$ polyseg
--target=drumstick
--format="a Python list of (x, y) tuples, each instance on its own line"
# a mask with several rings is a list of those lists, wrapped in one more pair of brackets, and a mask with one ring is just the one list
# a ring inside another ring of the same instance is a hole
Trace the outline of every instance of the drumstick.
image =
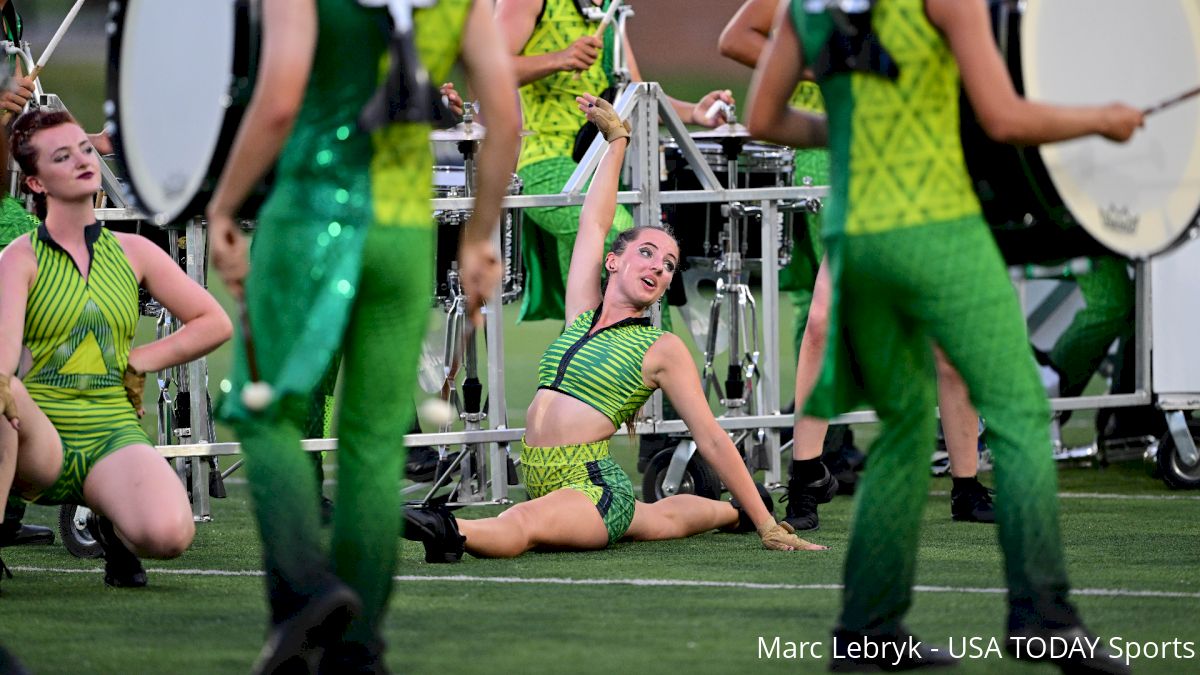
[(251, 330), (246, 300), (242, 297), (238, 302), (240, 327), (241, 327), (243, 346), (245, 350), (250, 382), (243, 386), (241, 393), (241, 401), (249, 410), (258, 411), (265, 409), (275, 395), (269, 383), (261, 382), (257, 363), (255, 346)]
[[(85, 0), (77, 0), (47, 45), (34, 67), (27, 76), (30, 81), (37, 79), (51, 55), (73, 22)], [(5, 110), (0, 117), (0, 123), (6, 122), (12, 113)]]
[[(612, 0), (611, 4), (603, 16), (597, 29), (593, 34), (594, 39), (602, 39), (604, 31), (614, 16), (616, 11), (622, 3), (622, 0)], [(576, 70), (573, 75), (573, 79), (577, 80), (581, 78), (581, 71)]]
[(1200, 94), (1200, 87), (1195, 87), (1179, 95), (1142, 110), (1144, 116), (1159, 112), (1183, 102)]

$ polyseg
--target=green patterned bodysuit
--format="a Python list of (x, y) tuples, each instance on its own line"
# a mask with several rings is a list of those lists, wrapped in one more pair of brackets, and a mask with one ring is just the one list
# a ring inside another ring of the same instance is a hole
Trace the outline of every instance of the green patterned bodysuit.
[[(605, 32), (601, 57), (577, 78), (573, 72), (557, 72), (521, 87), (520, 93), (524, 126), (535, 133), (524, 138), (518, 166), (524, 194), (559, 194), (577, 165), (572, 158), (575, 136), (585, 121), (576, 106), (575, 97), (584, 92), (598, 95), (611, 84), (613, 29), (611, 25)], [(522, 247), (527, 273), (519, 320), (563, 319), (565, 310), (565, 284), (578, 226), (581, 206), (530, 208), (524, 210), (525, 226)], [(579, 37), (594, 33), (597, 25), (584, 20), (573, 0), (544, 0), (543, 12), (520, 55), (534, 56), (563, 50)], [(633, 227), (632, 215), (621, 205), (617, 208), (609, 243), (621, 231)]]
[(55, 427), (62, 442), (63, 466), (58, 480), (33, 500), (41, 504), (83, 503), (83, 484), (89, 471), (102, 457), (131, 444), (151, 445), (123, 388), (123, 378), (138, 318), (138, 282), (117, 237), (93, 223), (84, 230), (91, 261), (86, 280), (71, 257), (55, 242), (43, 224), (30, 239), (37, 261), (36, 277), (27, 301), (23, 343), (32, 355), (32, 367), (22, 380), (32, 399)]
[[(431, 206), (432, 162), (428, 124), (393, 124), (370, 134), (361, 130), (355, 120), (387, 73), (387, 10), (363, 8), (354, 0), (317, 0), (319, 32), (313, 66), (299, 116), (279, 159), (274, 188), (259, 215), (246, 291), (260, 374), (276, 390), (276, 401), (264, 412), (245, 410), (237, 396), (226, 397), (221, 413), (235, 425), (242, 440), (264, 551), (273, 621), (284, 621), (335, 574), (359, 593), (365, 609), (346, 634), (347, 640), (363, 644), (375, 642), (391, 589), (402, 516), (399, 487), (405, 454), (402, 438), (409, 428), (419, 348), (425, 329), (432, 289), (434, 229)], [(331, 556), (322, 551), (314, 465), (300, 450), (312, 394), (340, 350), (343, 355), (344, 390), (339, 415), (338, 485)], [(433, 82), (445, 82), (456, 59), (470, 0), (441, 0), (431, 8), (414, 10), (416, 47)], [(242, 341), (238, 339), (233, 391), (239, 392), (248, 378)]]
[[(833, 287), (827, 361), (808, 411), (827, 417), (866, 402), (874, 406), (883, 424), (859, 490), (847, 559), (841, 627), (856, 631), (895, 631), (910, 606), (920, 522), (929, 486), (929, 451), (935, 434), (935, 370), (931, 344), (937, 343), (964, 378), (975, 406), (986, 420), (995, 466), (997, 519), (1009, 593), (1009, 629), (1019, 629), (1031, 624), (1073, 625), (1077, 620), (1071, 605), (1059, 531), (1056, 480), (1048, 432), (1049, 409), (1029, 344), (1021, 309), (1002, 260), (984, 221), (964, 165), (958, 127), (959, 76), (955, 60), (941, 35), (925, 16), (923, 0), (879, 0), (873, 7), (874, 30), (901, 68), (898, 81), (867, 73), (837, 74), (820, 81), (828, 114), (832, 166), (831, 194), (822, 215)], [(834, 27), (825, 11), (807, 13), (804, 0), (793, 0), (791, 16), (808, 62), (813, 64)]]

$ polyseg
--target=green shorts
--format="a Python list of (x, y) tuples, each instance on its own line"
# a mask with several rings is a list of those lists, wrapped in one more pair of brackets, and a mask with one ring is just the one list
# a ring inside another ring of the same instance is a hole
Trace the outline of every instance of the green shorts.
[(610, 456), (607, 440), (593, 443), (547, 447), (530, 447), (522, 440), (521, 462), (526, 489), (531, 498), (536, 498), (564, 488), (577, 490), (587, 495), (597, 509), (608, 532), (610, 544), (621, 538), (628, 529), (633, 519), (635, 499), (631, 482), (628, 476)]
[(31, 501), (42, 505), (69, 504), (83, 504), (83, 486), (87, 475), (100, 459), (121, 448), (136, 444), (152, 445), (122, 388), (118, 387), (99, 390), (83, 391), (28, 385), (29, 394), (58, 432), (62, 444), (63, 464), (58, 480)]

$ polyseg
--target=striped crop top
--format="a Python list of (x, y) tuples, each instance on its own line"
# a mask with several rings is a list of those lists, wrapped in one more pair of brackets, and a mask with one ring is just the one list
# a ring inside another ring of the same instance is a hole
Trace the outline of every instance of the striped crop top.
[(602, 307), (581, 314), (546, 350), (539, 363), (538, 388), (558, 391), (588, 404), (608, 417), (616, 428), (635, 415), (652, 393), (652, 389), (645, 385), (642, 376), (642, 361), (647, 351), (664, 332), (652, 326), (649, 317), (629, 318), (592, 332)]

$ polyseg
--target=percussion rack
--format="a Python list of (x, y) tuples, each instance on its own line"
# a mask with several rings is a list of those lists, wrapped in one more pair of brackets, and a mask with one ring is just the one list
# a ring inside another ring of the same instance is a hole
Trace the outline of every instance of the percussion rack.
[[(765, 482), (778, 485), (784, 478), (780, 458), (779, 430), (794, 425), (794, 415), (780, 413), (780, 347), (778, 261), (772, 243), (776, 237), (775, 220), (780, 210), (829, 194), (826, 186), (723, 188), (656, 83), (634, 83), (625, 88), (613, 105), (621, 116), (634, 119), (634, 132), (627, 161), (633, 189), (618, 192), (617, 203), (632, 205), (636, 224), (659, 225), (663, 205), (726, 202), (737, 202), (761, 208), (763, 241), (760, 332), (763, 338), (759, 384), (761, 398), (755, 415), (721, 416), (716, 420), (725, 431), (757, 431), (766, 451)], [(493, 301), (486, 307), (488, 364), (487, 391), (489, 428), (405, 435), (403, 440), (408, 447), (486, 444), (490, 446), (490, 501), (475, 501), (471, 504), (508, 504), (506, 473), (507, 445), (520, 440), (525, 429), (506, 426), (506, 399), (504, 388), (502, 304)], [(1137, 263), (1137, 311), (1135, 334), (1138, 346), (1135, 392), (1129, 394), (1052, 398), (1051, 406), (1054, 411), (1124, 407), (1154, 402), (1150, 381), (1150, 289), (1145, 277), (1147, 263)], [(501, 205), (509, 209), (582, 205), (585, 197), (581, 190), (599, 162), (605, 142), (597, 138), (560, 194), (505, 196)], [(704, 190), (659, 191), (659, 121), (665, 125), (696, 174)], [(235, 442), (216, 442), (200, 435), (192, 443), (158, 446), (158, 451), (166, 458), (198, 458), (240, 454), (240, 445)], [(663, 420), (660, 392), (655, 392), (649, 414), (635, 422), (637, 434), (685, 434), (689, 431), (682, 420)], [(433, 210), (462, 210), (474, 207), (470, 197), (433, 198)], [(132, 208), (97, 209), (97, 220), (135, 220), (143, 217)], [(873, 410), (844, 414), (831, 421), (836, 424), (870, 423), (878, 420)], [(312, 452), (337, 450), (337, 439), (302, 440), (301, 449)], [(1186, 408), (1200, 408), (1200, 398), (1194, 397), (1174, 404)], [(188, 236), (189, 259), (204, 239)], [(202, 279), (203, 271), (189, 266), (189, 274)], [(207, 498), (197, 509), (207, 516)], [(194, 482), (203, 497), (207, 495), (201, 482)], [(189, 234), (200, 226), (190, 221)]]

